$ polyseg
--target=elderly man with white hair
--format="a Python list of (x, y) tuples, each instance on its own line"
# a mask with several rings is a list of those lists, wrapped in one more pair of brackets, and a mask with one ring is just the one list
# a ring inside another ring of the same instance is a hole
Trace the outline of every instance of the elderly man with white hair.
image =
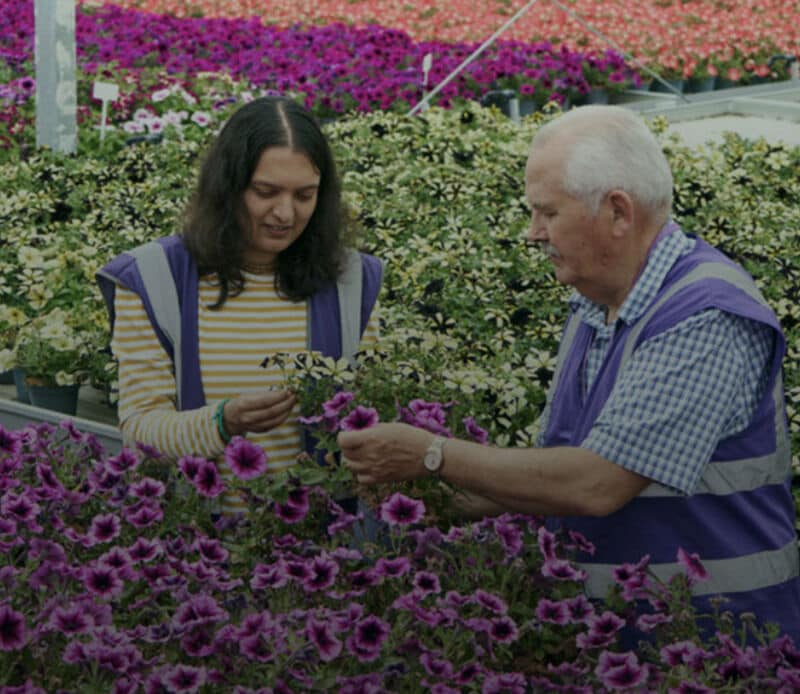
[(466, 491), (465, 510), (476, 516), (513, 511), (540, 515), (583, 533), (595, 546), (594, 554), (580, 556), (590, 596), (602, 598), (613, 581), (613, 568), (649, 556), (650, 569), (664, 579), (682, 570), (678, 558), (698, 554), (709, 576), (693, 585), (693, 602), (706, 613), (714, 596), (726, 596), (724, 608), (738, 615), (751, 612), (760, 623), (773, 622), (800, 644), (800, 583), (794, 506), (790, 486), (791, 462), (781, 369), (786, 344), (778, 320), (745, 270), (700, 238), (685, 234), (670, 216), (673, 184), (670, 168), (659, 144), (639, 114), (618, 106), (588, 106), (571, 110), (540, 127), (533, 140), (525, 172), (525, 191), (532, 213), (528, 241), (541, 245), (560, 282), (574, 289), (535, 448), (498, 448), (440, 436), (398, 422), (340, 434), (339, 443), (353, 473), (364, 483), (399, 481), (434, 474)]

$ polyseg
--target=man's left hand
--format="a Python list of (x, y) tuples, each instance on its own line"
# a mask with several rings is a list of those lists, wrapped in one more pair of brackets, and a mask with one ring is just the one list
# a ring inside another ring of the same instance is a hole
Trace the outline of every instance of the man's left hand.
[(434, 438), (433, 434), (425, 430), (400, 423), (382, 423), (367, 429), (339, 433), (337, 440), (341, 448), (344, 461), (359, 483), (370, 484), (405, 481), (424, 476), (426, 472), (423, 463), (424, 455)]

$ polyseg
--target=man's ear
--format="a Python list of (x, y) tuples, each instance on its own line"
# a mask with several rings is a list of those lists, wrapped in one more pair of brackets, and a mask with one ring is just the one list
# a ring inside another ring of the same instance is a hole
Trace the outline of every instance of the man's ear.
[(622, 190), (611, 190), (607, 195), (607, 201), (609, 205), (612, 216), (615, 233), (626, 233), (633, 226), (635, 214), (635, 208), (634, 203), (629, 194)]

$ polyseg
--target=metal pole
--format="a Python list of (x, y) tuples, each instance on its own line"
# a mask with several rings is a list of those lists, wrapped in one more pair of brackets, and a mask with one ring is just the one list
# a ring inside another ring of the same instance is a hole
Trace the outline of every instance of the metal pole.
[(35, 0), (35, 59), (36, 81), (36, 141), (38, 147), (45, 146), (59, 152), (74, 153), (77, 143), (77, 98), (76, 75), (75, 6), (74, 0)]
[(489, 46), (502, 34), (511, 26), (518, 21), (537, 0), (531, 0), (523, 7), (458, 66), (441, 82), (419, 102), (411, 109), (408, 115), (414, 115), (419, 111), (425, 108), (430, 100), (435, 96), (466, 67), (471, 63)]

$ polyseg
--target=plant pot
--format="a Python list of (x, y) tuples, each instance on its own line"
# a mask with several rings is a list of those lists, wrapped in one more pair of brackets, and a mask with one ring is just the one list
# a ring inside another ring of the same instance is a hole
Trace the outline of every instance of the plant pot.
[(689, 78), (686, 82), (685, 89), (686, 93), (695, 93), (708, 92), (714, 90), (717, 80), (716, 76), (709, 76), (707, 77), (695, 77)]
[(30, 399), (28, 390), (25, 381), (25, 373), (23, 369), (18, 367), (13, 369), (13, 380), (16, 387), (16, 400), (21, 403), (30, 404)]
[(13, 370), (8, 370), (0, 372), (0, 385), (10, 385), (14, 384)]
[(75, 415), (77, 411), (78, 398), (80, 386), (79, 384), (60, 386), (52, 386), (34, 385), (28, 384), (27, 386), (31, 404), (35, 406), (59, 412), (70, 415)]
[(599, 104), (604, 105), (609, 103), (610, 95), (608, 90), (604, 87), (591, 87), (590, 91), (584, 94), (577, 95), (572, 101), (575, 106), (579, 106), (593, 104)]

